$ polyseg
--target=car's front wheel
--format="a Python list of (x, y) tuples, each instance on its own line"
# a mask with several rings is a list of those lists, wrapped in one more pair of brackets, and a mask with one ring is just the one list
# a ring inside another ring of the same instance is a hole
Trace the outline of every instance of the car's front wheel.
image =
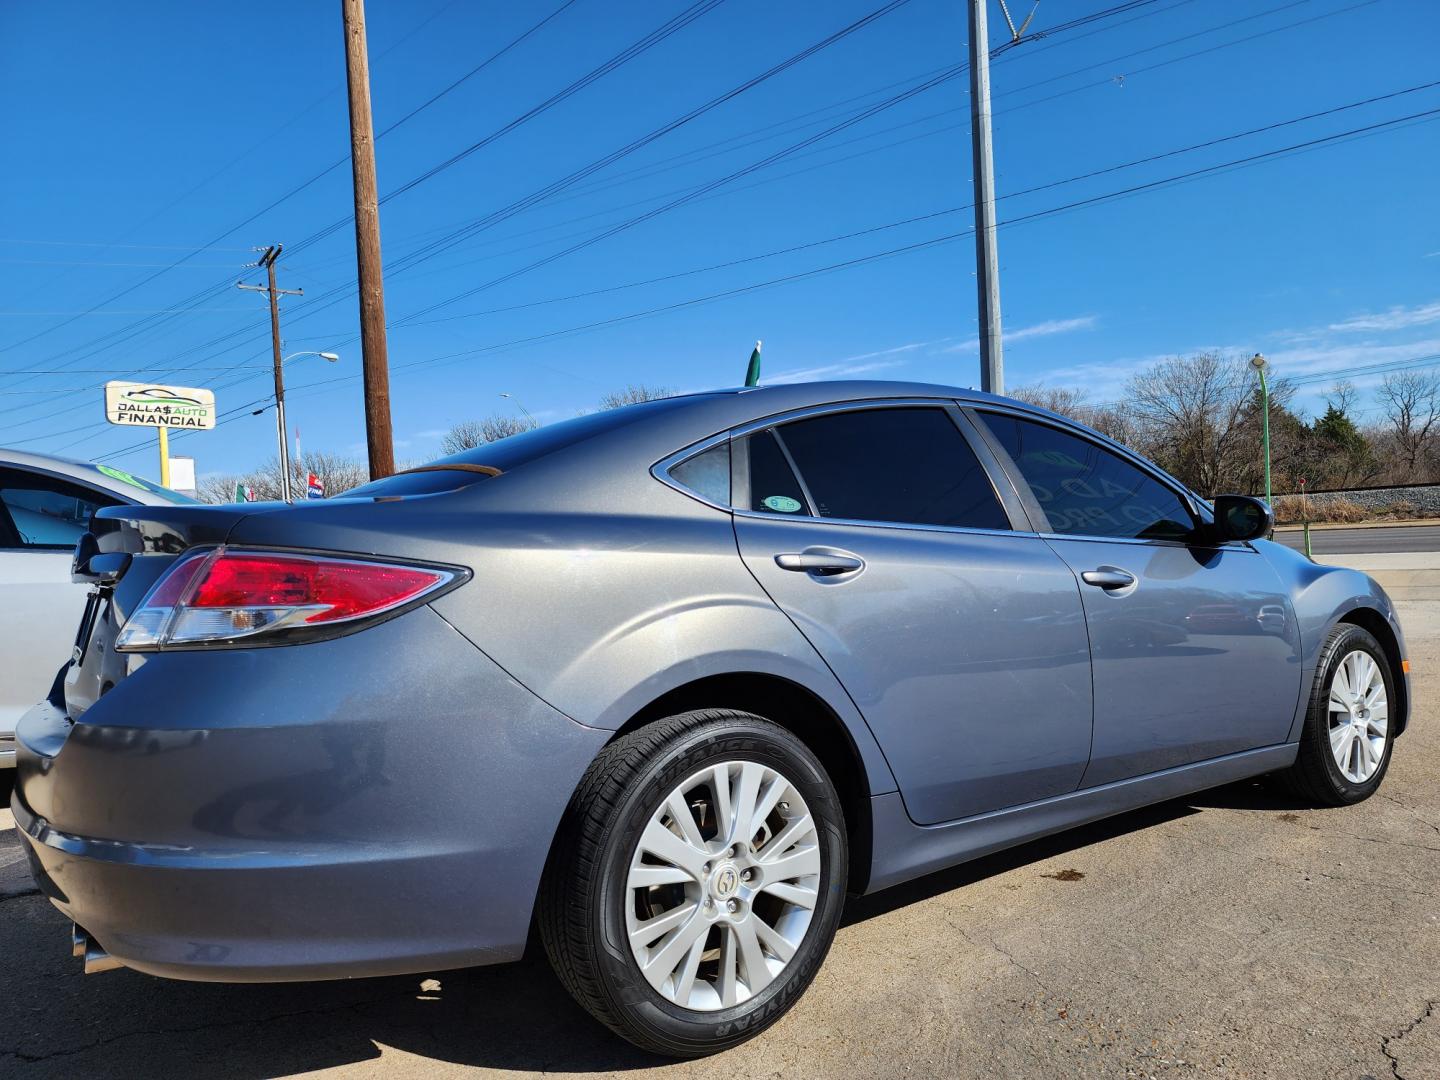
[(1282, 775), (1294, 792), (1319, 806), (1341, 806), (1367, 799), (1379, 786), (1389, 766), (1395, 733), (1391, 712), (1395, 696), (1395, 674), (1380, 643), (1366, 630), (1354, 624), (1339, 624), (1330, 633), (1321, 649), (1296, 763)]
[(541, 889), (539, 921), (546, 950), (561, 980), (584, 1007), (622, 1036), (645, 1049), (673, 1056), (694, 1057), (716, 1052), (752, 1037), (788, 1011), (808, 985), (829, 948), (841, 914), (847, 877), (846, 831), (837, 792), (820, 763), (798, 738), (777, 725), (747, 713), (701, 710), (659, 721), (620, 738), (597, 757), (571, 801)]

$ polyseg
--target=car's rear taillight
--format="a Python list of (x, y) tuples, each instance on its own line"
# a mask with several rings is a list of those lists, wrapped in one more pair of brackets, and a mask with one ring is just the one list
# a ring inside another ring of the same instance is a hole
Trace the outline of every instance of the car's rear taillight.
[(194, 647), (242, 642), (247, 645), (323, 637), (332, 626), (336, 632), (408, 605), (450, 584), (463, 572), (444, 568), (386, 563), (340, 557), (219, 547), (186, 555), (166, 571), (123, 627), (114, 646), (120, 651), (143, 651), (174, 647)]

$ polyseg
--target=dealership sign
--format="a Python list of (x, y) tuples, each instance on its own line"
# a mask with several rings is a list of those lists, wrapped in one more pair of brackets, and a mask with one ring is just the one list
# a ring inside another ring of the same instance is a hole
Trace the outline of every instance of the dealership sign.
[(212, 429), (217, 425), (214, 391), (142, 382), (110, 381), (105, 386), (106, 418), (111, 424), (168, 428)]

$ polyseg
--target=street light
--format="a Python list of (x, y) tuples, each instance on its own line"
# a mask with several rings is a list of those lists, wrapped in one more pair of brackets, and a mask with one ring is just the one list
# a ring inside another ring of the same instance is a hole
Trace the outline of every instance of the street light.
[(512, 401), (533, 427), (539, 427), (535, 419), (519, 400), (507, 392), (502, 392), (497, 396)]
[(1260, 384), (1262, 404), (1262, 447), (1264, 471), (1265, 497), (1267, 504), (1271, 503), (1272, 496), (1271, 487), (1271, 467), (1268, 388), (1265, 372), (1266, 361), (1262, 354), (1257, 353), (1250, 359), (1250, 364), (1257, 372)]
[(277, 411), (277, 430), (281, 476), (281, 489), (282, 499), (287, 502), (292, 501), (292, 494), (289, 469), (290, 465), (287, 445), (283, 379), (281, 369), (284, 363), (296, 358), (309, 355), (318, 356), (332, 363), (339, 360), (339, 355), (332, 352), (305, 350), (285, 356), (275, 370), (275, 403)]

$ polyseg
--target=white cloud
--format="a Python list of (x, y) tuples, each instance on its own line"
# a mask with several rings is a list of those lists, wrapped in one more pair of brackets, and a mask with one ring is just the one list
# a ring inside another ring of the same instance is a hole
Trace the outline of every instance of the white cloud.
[(901, 366), (905, 363), (904, 359), (855, 364), (838, 363), (788, 371), (762, 377), (762, 384), (771, 385), (793, 383), (825, 379), (847, 378)]
[(1440, 323), (1440, 301), (1410, 306), (1396, 305), (1382, 312), (1361, 314), (1314, 329), (1284, 333), (1278, 336), (1285, 340), (1299, 342), (1321, 340), (1330, 335), (1356, 333), (1386, 333)]
[(770, 374), (762, 374), (762, 384), (769, 385), (792, 383), (823, 379), (835, 379), (853, 377), (901, 366), (909, 362), (906, 358), (882, 359), (911, 353), (952, 340), (948, 337), (929, 341), (915, 342), (846, 357), (828, 364)]
[[(1074, 318), (1050, 320), (1013, 330), (1004, 330), (1003, 341), (1007, 344), (1031, 338), (1051, 336), (1096, 328), (1099, 318), (1093, 314)], [(978, 336), (944, 351), (951, 352), (974, 352), (979, 350)]]

